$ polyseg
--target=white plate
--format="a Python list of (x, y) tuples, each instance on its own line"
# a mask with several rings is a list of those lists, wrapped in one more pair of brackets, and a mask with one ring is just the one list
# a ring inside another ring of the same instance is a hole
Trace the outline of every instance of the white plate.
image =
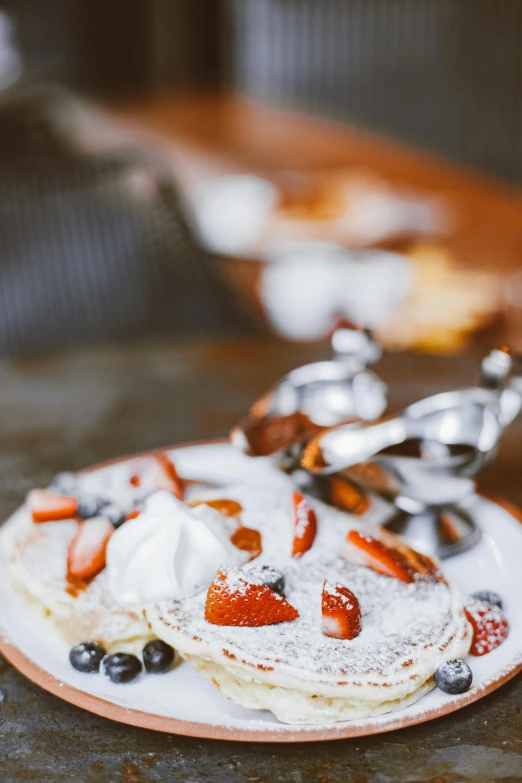
[[(101, 715), (134, 725), (193, 736), (254, 741), (311, 741), (373, 734), (422, 722), (458, 709), (494, 690), (522, 669), (522, 613), (519, 608), (522, 592), (522, 528), (514, 509), (510, 512), (496, 503), (477, 496), (474, 509), (483, 533), (481, 542), (474, 549), (444, 562), (445, 572), (467, 593), (482, 589), (493, 589), (503, 596), (505, 613), (510, 623), (510, 632), (506, 641), (488, 656), (470, 658), (474, 679), (472, 689), (461, 696), (451, 697), (435, 690), (413, 705), (375, 719), (355, 721), (326, 726), (290, 726), (282, 724), (268, 711), (257, 712), (244, 709), (225, 699), (209, 681), (196, 673), (188, 663), (182, 663), (165, 676), (144, 676), (128, 686), (115, 685), (98, 675), (82, 675), (70, 667), (68, 660), (69, 646), (43, 621), (30, 616), (7, 582), (4, 567), (0, 571), (0, 650), (21, 671), (36, 683), (64, 699)], [(219, 483), (245, 482), (284, 486), (289, 480), (274, 468), (269, 459), (249, 459), (224, 442), (182, 446), (172, 451), (181, 476)], [(100, 470), (116, 470), (115, 465), (107, 465)]]

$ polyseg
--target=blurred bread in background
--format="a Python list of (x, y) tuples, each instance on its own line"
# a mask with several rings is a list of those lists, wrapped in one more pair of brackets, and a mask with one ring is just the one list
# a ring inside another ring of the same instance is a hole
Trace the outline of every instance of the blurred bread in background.
[(413, 348), (430, 352), (451, 353), (463, 350), (468, 346), (475, 333), (488, 327), (493, 327), (502, 314), (502, 279), (494, 273), (464, 267), (451, 251), (441, 245), (419, 242), (413, 244), (405, 253), (411, 261), (413, 275), (411, 289), (393, 314), (376, 328), (376, 336), (387, 346), (394, 349)]

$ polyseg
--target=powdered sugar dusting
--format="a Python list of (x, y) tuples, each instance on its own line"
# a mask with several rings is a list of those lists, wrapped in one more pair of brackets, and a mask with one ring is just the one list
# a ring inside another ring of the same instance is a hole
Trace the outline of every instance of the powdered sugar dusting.
[(296, 505), (296, 516), (294, 532), (294, 538), (302, 539), (305, 535), (309, 526), (309, 505), (303, 497)]
[(219, 580), (227, 589), (230, 593), (244, 596), (248, 594), (250, 585), (262, 586), (264, 583), (254, 572), (250, 573), (242, 569), (235, 567), (227, 567), (220, 570), (219, 576)]
[(354, 603), (349, 594), (348, 595), (344, 589), (338, 589), (344, 587), (338, 583), (328, 582), (330, 581), (326, 580), (323, 588), (323, 592), (335, 597), (337, 601), (343, 604), (346, 608), (350, 609), (354, 607)]
[[(149, 619), (159, 617), (189, 643), (196, 639), (201, 645), (200, 654), (215, 657), (224, 654), (249, 667), (276, 667), (297, 681), (368, 682), (390, 685), (415, 675), (415, 661), (422, 655), (442, 656), (445, 648), (457, 634), (466, 635), (467, 627), (460, 605), (451, 588), (444, 582), (416, 582), (410, 585), (376, 573), (365, 567), (347, 563), (337, 555), (349, 527), (361, 526), (347, 515), (316, 501), (310, 501), (318, 516), (318, 532), (312, 548), (299, 560), (292, 558), (282, 542), (292, 522), (288, 512), (288, 496), (283, 492), (266, 492), (261, 488), (228, 487), (221, 495), (239, 500), (243, 507), (243, 523), (262, 531), (264, 546), (262, 556), (246, 566), (245, 570), (264, 564), (274, 566), (284, 574), (286, 581), (285, 597), (299, 612), (299, 618), (293, 621), (259, 628), (213, 626), (204, 619), (205, 592), (184, 601), (163, 603), (146, 611)], [(357, 638), (350, 640), (329, 638), (322, 633), (321, 596), (325, 579), (349, 588), (359, 600), (362, 616), (362, 630)]]
[[(309, 562), (299, 566), (289, 565), (285, 574), (287, 586), (286, 598), (299, 612), (300, 617), (293, 622), (260, 628), (223, 628), (209, 625), (203, 618), (205, 593), (167, 608), (167, 616), (183, 633), (204, 639), (210, 644), (216, 642), (248, 664), (255, 666), (260, 662), (269, 664), (276, 660), (299, 679), (318, 676), (326, 679), (366, 675), (392, 677), (397, 674), (402, 678), (401, 666), (404, 658), (416, 647), (420, 649), (438, 642), (443, 636), (448, 625), (452, 623), (451, 594), (446, 586), (421, 584), (408, 586), (373, 573), (368, 569), (347, 565), (340, 560), (328, 563)], [(356, 639), (348, 641), (331, 639), (323, 635), (321, 624), (321, 594), (325, 573), (348, 586), (359, 600), (362, 616), (362, 632)]]

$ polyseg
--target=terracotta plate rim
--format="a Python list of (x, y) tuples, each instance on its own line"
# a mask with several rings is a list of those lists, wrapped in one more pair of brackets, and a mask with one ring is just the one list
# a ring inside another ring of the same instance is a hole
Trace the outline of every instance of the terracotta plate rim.
[[(0, 652), (18, 671), (39, 687), (67, 702), (102, 717), (125, 724), (166, 733), (200, 738), (244, 742), (268, 742), (283, 743), (316, 742), (357, 737), (383, 733), (421, 724), (456, 711), (486, 696), (499, 688), (522, 671), (522, 660), (515, 662), (493, 679), (465, 694), (449, 699), (447, 703), (410, 717), (401, 717), (400, 713), (384, 721), (367, 721), (351, 724), (339, 724), (327, 727), (309, 728), (284, 727), (280, 729), (245, 729), (213, 724), (185, 721), (166, 716), (157, 715), (122, 706), (85, 692), (67, 684), (50, 674), (29, 658), (7, 639), (0, 635)], [(488, 494), (487, 498), (497, 503), (516, 519), (522, 523), (522, 512), (509, 502)], [(226, 443), (226, 439), (210, 440), (191, 442), (165, 448), (169, 451), (193, 446)], [(139, 455), (134, 454), (103, 462), (86, 470), (93, 470), (118, 463)], [(159, 449), (154, 449), (140, 453), (149, 454)]]

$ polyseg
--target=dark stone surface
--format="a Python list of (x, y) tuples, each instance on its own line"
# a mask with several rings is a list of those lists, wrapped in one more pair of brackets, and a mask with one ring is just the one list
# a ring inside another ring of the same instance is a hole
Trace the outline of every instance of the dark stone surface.
[[(199, 740), (159, 734), (114, 723), (77, 709), (40, 690), (0, 658), (0, 781), (21, 781), (147, 783), (154, 781), (211, 781), (221, 783), (386, 783), (405, 780), (412, 783), (511, 782), (522, 780), (522, 677), (518, 677), (487, 698), (451, 716), (413, 728), (369, 738), (295, 746), (261, 745)], [(17, 506), (30, 486), (44, 484), (59, 470), (80, 468), (93, 462), (156, 446), (223, 435), (258, 393), (288, 368), (323, 355), (326, 350), (261, 342), (237, 341), (178, 347), (160, 345), (86, 351), (64, 357), (8, 363), (0, 366), (0, 512), (4, 517)], [(470, 357), (455, 359), (399, 355), (385, 357), (379, 371), (392, 385), (392, 409), (428, 393), (473, 382), (478, 363)], [(499, 456), (482, 485), (522, 505), (518, 458), (522, 426), (519, 421), (507, 434)]]

